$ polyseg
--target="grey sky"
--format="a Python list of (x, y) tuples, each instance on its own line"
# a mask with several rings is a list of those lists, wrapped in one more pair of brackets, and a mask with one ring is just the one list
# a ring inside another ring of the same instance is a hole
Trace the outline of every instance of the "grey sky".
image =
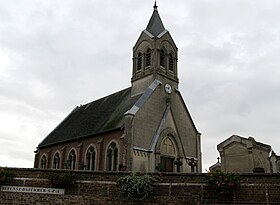
[[(41, 0), (0, 0), (0, 145), (0, 166), (32, 167), (36, 147), (51, 130), (77, 105), (86, 103), (130, 86), (132, 63), (132, 48), (141, 32), (147, 25), (152, 12), (154, 1), (132, 0), (107, 1), (87, 0), (80, 1), (76, 0), (45, 1)], [(245, 137), (252, 136), (257, 140), (271, 145), (276, 152), (280, 154), (279, 124), (280, 120), (280, 0), (179, 0), (173, 1), (161, 0), (157, 2), (160, 15), (165, 26), (170, 32), (179, 50), (179, 87), (195, 123), (202, 136), (203, 165), (205, 170), (217, 160), (216, 145), (233, 134), (237, 134)]]

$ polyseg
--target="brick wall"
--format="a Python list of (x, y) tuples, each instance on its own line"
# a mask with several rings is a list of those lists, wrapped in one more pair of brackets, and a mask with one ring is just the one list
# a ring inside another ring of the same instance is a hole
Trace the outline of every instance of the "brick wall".
[(78, 140), (74, 140), (70, 142), (62, 143), (53, 146), (49, 146), (44, 148), (40, 148), (38, 152), (35, 157), (35, 161), (34, 168), (40, 168), (40, 159), (44, 154), (46, 156), (47, 162), (46, 168), (53, 168), (53, 161), (55, 153), (59, 153), (60, 159), (60, 163), (59, 168), (64, 169), (65, 167), (65, 163), (71, 150), (75, 150), (77, 156), (76, 169), (81, 169), (81, 166), (86, 163), (86, 154), (89, 146), (93, 146), (96, 153), (96, 162), (95, 164), (96, 170), (106, 170), (106, 160), (104, 156), (107, 156), (106, 152), (108, 147), (113, 140), (118, 143), (119, 149), (119, 154), (120, 158), (119, 164), (124, 163), (122, 158), (123, 154), (123, 139), (119, 138), (123, 135), (123, 130), (116, 130), (99, 135), (88, 137), (83, 138)]
[[(280, 174), (246, 174), (241, 175), (242, 183), (241, 187), (231, 195), (221, 195), (209, 189), (204, 182), (205, 174), (185, 174), (163, 173), (161, 180), (154, 188), (154, 192), (152, 196), (142, 200), (138, 199), (134, 199), (125, 200), (118, 192), (116, 185), (116, 181), (118, 177), (127, 173), (123, 172), (98, 172), (76, 171), (71, 171), (74, 177), (73, 183), (65, 187), (65, 195), (38, 194), (7, 192), (0, 191), (0, 204), (13, 204), (30, 205), (34, 204), (39, 205), (62, 204), (60, 205), (77, 204), (89, 205), (98, 204), (145, 204), (149, 205), (164, 204), (168, 205), (179, 204), (270, 204), (280, 204)], [(47, 179), (48, 173), (53, 172), (63, 173), (68, 171), (62, 170), (55, 171), (51, 170), (31, 169), (22, 169), (15, 168), (11, 169), (15, 174), (15, 179), (11, 182), (0, 182), (1, 186), (5, 185), (17, 186), (54, 188), (58, 186)]]

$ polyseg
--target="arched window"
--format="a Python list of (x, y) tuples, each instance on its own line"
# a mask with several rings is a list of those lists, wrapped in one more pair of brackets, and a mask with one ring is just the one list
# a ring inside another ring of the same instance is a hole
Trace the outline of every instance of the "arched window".
[(68, 167), (69, 169), (73, 169), (73, 171), (76, 167), (76, 153), (74, 149), (69, 153), (68, 160)]
[(40, 168), (46, 168), (47, 158), (46, 160), (46, 155), (44, 155), (41, 157), (40, 164)]
[(117, 171), (118, 161), (118, 151), (119, 153), (117, 145), (115, 142), (112, 142), (108, 148), (107, 153), (107, 170), (110, 171)]
[(166, 137), (163, 141), (161, 145), (161, 153), (165, 155), (172, 156), (176, 156), (176, 151), (175, 146), (171, 138), (170, 137)]
[(145, 68), (147, 68), (151, 66), (151, 49), (148, 49), (146, 53), (146, 59)]
[(162, 142), (160, 150), (161, 152), (160, 165), (161, 163), (161, 171), (168, 172), (173, 172), (174, 170), (174, 165), (176, 154), (176, 149), (174, 143), (170, 137), (166, 137)]
[(168, 65), (169, 71), (174, 72), (174, 60), (172, 55), (170, 52), (169, 57), (169, 67)]
[(90, 146), (87, 151), (86, 156), (86, 170), (95, 170), (95, 158), (96, 154), (95, 150), (93, 146)]
[(59, 153), (57, 153), (54, 155), (53, 162), (53, 168), (55, 169), (59, 169), (60, 167), (60, 157)]
[(160, 52), (160, 66), (163, 68), (165, 68), (165, 54), (163, 48)]
[(137, 71), (140, 71), (142, 68), (142, 55), (143, 54), (139, 53), (137, 59)]

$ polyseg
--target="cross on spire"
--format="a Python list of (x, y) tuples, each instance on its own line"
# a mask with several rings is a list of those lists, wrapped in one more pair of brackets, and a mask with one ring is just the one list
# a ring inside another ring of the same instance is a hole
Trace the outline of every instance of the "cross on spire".
[(157, 7), (158, 7), (156, 3), (156, 0), (155, 1), (153, 9), (154, 7), (154, 11), (157, 11)]

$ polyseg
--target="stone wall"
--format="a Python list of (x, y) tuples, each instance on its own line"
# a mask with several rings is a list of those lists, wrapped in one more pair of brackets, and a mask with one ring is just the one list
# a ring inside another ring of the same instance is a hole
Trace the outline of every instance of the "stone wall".
[(149, 205), (164, 204), (168, 205), (179, 204), (262, 204), (280, 204), (280, 174), (246, 174), (241, 175), (242, 183), (241, 187), (231, 195), (221, 195), (209, 189), (204, 182), (205, 174), (197, 174), (163, 173), (161, 177), (161, 181), (155, 185), (152, 196), (144, 199), (125, 199), (119, 193), (116, 185), (116, 181), (118, 177), (128, 173), (124, 172), (100, 172), (78, 171), (70, 171), (73, 176), (73, 182), (64, 188), (48, 179), (47, 175), (50, 173), (69, 173), (69, 171), (62, 170), (22, 169), (14, 168), (10, 170), (16, 174), (14, 180), (10, 182), (0, 182), (2, 186), (13, 186), (49, 188), (60, 188), (65, 189), (65, 193), (62, 195), (10, 192), (0, 191), (0, 205), (13, 204), (30, 205), (59, 204), (63, 205), (74, 204), (92, 205), (97, 204), (145, 204)]

